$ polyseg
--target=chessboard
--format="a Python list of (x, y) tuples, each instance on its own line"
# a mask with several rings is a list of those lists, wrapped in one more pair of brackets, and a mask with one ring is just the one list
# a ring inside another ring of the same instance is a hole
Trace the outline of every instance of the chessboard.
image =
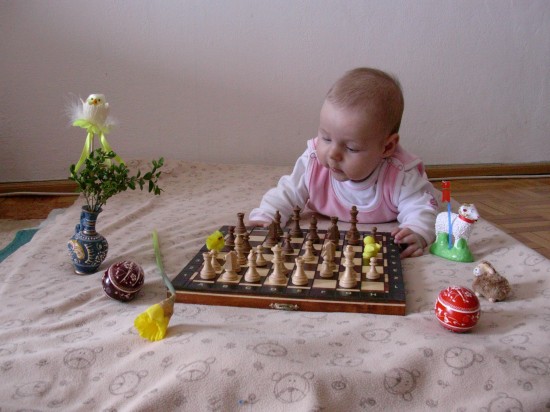
[[(275, 253), (280, 256), (281, 242), (275, 247), (269, 247), (269, 229), (261, 227), (244, 227), (248, 247), (260, 252), (265, 263), (262, 267), (248, 258), (229, 278), (223, 274), (227, 256), (236, 247), (227, 244), (214, 258), (217, 269), (211, 269), (212, 274), (203, 278), (201, 274), (205, 265), (205, 259), (211, 261), (206, 244), (174, 279), (173, 284), (176, 290), (176, 301), (184, 303), (293, 310), (332, 312), (347, 312), (406, 315), (405, 293), (399, 247), (388, 232), (377, 232), (375, 227), (372, 232), (357, 232), (359, 236), (348, 249), (348, 241), (346, 231), (339, 231), (339, 240), (332, 242), (336, 247), (333, 256), (333, 273), (328, 276), (326, 272), (321, 276), (323, 261), (323, 247), (327, 242), (328, 230), (318, 230), (318, 238), (308, 245), (309, 254), (313, 248), (314, 259), (306, 262), (299, 258), (301, 275), (305, 274), (308, 278), (294, 284), (293, 275), (297, 270), (297, 257), (304, 257), (309, 232), (303, 229), (300, 235), (295, 234), (282, 257), (282, 264), (277, 265), (284, 274), (282, 280), (272, 281), (276, 258)], [(381, 247), (374, 259), (364, 259), (363, 254), (363, 238), (372, 235)], [(355, 282), (343, 288), (341, 278), (352, 260)], [(255, 267), (256, 279), (247, 282), (246, 273), (251, 265)], [(223, 226), (220, 230), (225, 238), (235, 227)], [(369, 279), (367, 274), (374, 269), (380, 276), (375, 280)], [(354, 253), (350, 259), (350, 250)]]

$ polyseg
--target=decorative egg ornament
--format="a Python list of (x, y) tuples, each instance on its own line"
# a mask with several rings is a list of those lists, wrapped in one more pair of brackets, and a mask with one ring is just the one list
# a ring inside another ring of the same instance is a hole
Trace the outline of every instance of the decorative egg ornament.
[(480, 315), (480, 304), (478, 299), (474, 292), (466, 287), (458, 286), (450, 286), (440, 292), (435, 305), (435, 314), (438, 320), (443, 327), (454, 332), (466, 332), (472, 329), (478, 322)]
[(142, 267), (135, 263), (130, 261), (121, 261), (110, 266), (103, 276), (102, 281), (103, 288), (106, 294), (112, 298), (123, 302), (127, 302), (133, 299), (142, 287), (144, 283), (144, 273)]

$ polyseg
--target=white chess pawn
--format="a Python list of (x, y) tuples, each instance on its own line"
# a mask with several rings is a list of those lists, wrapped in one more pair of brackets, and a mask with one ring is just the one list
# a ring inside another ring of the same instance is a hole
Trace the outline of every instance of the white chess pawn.
[(217, 272), (221, 272), (222, 268), (218, 260), (218, 251), (214, 249), (212, 249), (209, 254), (210, 256), (212, 268)]
[(380, 272), (379, 274), (376, 268), (377, 259), (374, 257), (373, 256), (370, 260), (370, 270), (367, 272), (366, 277), (366, 278), (371, 280), (375, 280), (380, 278)]
[(256, 266), (259, 267), (263, 267), (267, 265), (267, 260), (264, 258), (263, 253), (263, 249), (262, 245), (257, 245), (256, 250)]
[(310, 262), (315, 261), (316, 257), (314, 253), (314, 249), (313, 244), (311, 240), (307, 240), (305, 244), (305, 252), (303, 256), (302, 257), (305, 262)]
[(301, 257), (297, 257), (295, 258), (296, 268), (294, 273), (292, 276), (292, 280), (293, 284), (300, 286), (307, 285), (308, 283), (308, 279), (303, 267), (304, 265), (304, 259)]
[(254, 283), (258, 282), (261, 278), (261, 277), (256, 268), (256, 252), (252, 249), (251, 249), (248, 256), (248, 268), (246, 272), (244, 277), (245, 281), (250, 283)]
[(216, 273), (214, 269), (211, 264), (211, 261), (210, 256), (208, 252), (204, 252), (203, 255), (204, 264), (200, 272), (200, 278), (203, 279), (207, 280), (215, 278), (216, 274)]

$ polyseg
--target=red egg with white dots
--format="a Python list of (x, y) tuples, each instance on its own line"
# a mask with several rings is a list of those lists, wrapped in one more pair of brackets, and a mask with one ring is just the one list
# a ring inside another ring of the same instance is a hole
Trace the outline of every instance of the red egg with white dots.
[(477, 323), (480, 317), (480, 304), (478, 299), (474, 292), (466, 287), (458, 286), (450, 286), (440, 292), (435, 305), (435, 314), (440, 324), (445, 328), (454, 332), (460, 333), (470, 331)]

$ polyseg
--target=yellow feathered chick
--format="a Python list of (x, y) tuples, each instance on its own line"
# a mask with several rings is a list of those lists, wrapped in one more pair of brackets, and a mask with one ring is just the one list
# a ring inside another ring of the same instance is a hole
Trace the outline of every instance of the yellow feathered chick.
[(218, 230), (213, 233), (207, 237), (206, 242), (206, 246), (208, 250), (215, 250), (219, 253), (223, 248), (225, 246), (225, 242), (223, 234)]
[(364, 241), (363, 258), (365, 259), (369, 259), (376, 256), (381, 248), (382, 246), (381, 244), (377, 243), (376, 242), (373, 236), (365, 236), (363, 243)]

